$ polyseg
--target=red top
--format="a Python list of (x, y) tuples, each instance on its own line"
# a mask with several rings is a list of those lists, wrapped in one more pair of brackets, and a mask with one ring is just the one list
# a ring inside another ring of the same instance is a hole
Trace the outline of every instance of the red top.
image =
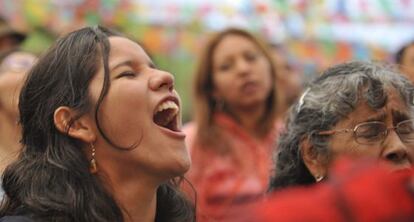
[(272, 195), (265, 201), (259, 204), (253, 209), (245, 210), (244, 216), (240, 217), (239, 222), (271, 222), (275, 221), (282, 222), (307, 221), (330, 222), (345, 222), (349, 221), (368, 222), (373, 222), (377, 221), (386, 222), (403, 222), (414, 221), (414, 170), (406, 170), (390, 174), (388, 169), (382, 168), (372, 163), (360, 162), (356, 166), (348, 162), (341, 162), (327, 181), (308, 187), (300, 187), (283, 190)]
[(276, 124), (269, 134), (263, 139), (258, 139), (251, 135), (236, 122), (227, 115), (221, 113), (215, 115), (214, 119), (215, 123), (223, 132), (223, 138), (225, 138), (230, 146), (231, 152), (228, 154), (220, 154), (213, 150), (206, 148), (202, 148), (195, 142), (196, 127), (195, 123), (190, 123), (185, 126), (183, 130), (187, 134), (186, 141), (187, 145), (190, 149), (192, 161), (192, 166), (186, 176), (195, 188), (197, 192), (197, 222), (212, 221), (227, 221), (226, 217), (233, 218), (232, 214), (240, 214), (238, 205), (251, 201), (264, 193), (267, 189), (272, 167), (272, 150), (275, 145), (277, 135), (281, 128), (281, 124)]

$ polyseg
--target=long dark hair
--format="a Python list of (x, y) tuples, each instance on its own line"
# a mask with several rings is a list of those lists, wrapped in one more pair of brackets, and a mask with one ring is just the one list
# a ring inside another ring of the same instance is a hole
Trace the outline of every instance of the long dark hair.
[[(101, 179), (91, 174), (89, 170), (89, 162), (81, 149), (81, 142), (56, 129), (53, 119), (54, 111), (61, 106), (67, 106), (77, 111), (78, 117), (94, 109), (96, 123), (99, 128), (99, 122), (97, 116), (100, 106), (110, 87), (108, 60), (110, 48), (108, 37), (122, 35), (102, 27), (87, 27), (68, 34), (57, 41), (42, 57), (31, 71), (21, 92), (19, 106), (22, 129), (22, 140), (23, 148), (18, 160), (7, 168), (3, 176), (3, 187), (5, 194), (0, 210), (0, 216), (11, 215), (26, 215), (40, 221), (94, 221), (111, 222), (124, 220), (121, 209), (116, 202), (110, 192), (106, 190)], [(156, 221), (193, 221), (194, 215), (193, 205), (189, 202), (177, 188), (180, 178), (175, 178), (158, 187), (157, 198)], [(101, 64), (104, 68), (104, 82), (98, 101), (93, 105), (88, 93), (88, 86)], [(104, 132), (99, 129), (102, 134), (107, 139)]]

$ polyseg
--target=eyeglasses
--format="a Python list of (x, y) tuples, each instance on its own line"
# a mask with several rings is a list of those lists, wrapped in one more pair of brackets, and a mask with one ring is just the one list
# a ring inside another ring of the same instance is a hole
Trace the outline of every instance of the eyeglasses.
[(370, 145), (380, 143), (384, 141), (388, 134), (390, 130), (395, 130), (401, 141), (405, 143), (414, 143), (414, 119), (409, 119), (411, 120), (406, 120), (399, 123), (394, 127), (387, 128), (386, 124), (382, 122), (376, 121), (361, 123), (355, 126), (354, 129), (345, 129), (333, 130), (321, 131), (316, 134), (320, 135), (331, 135), (339, 133), (347, 133), (352, 132), (356, 142), (363, 145)]

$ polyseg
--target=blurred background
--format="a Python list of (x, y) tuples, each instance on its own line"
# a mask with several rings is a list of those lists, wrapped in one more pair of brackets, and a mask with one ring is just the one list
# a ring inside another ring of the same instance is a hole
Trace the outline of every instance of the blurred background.
[(265, 39), (270, 44), (280, 48), (290, 67), (301, 73), (304, 83), (328, 66), (351, 59), (392, 61), (395, 51), (404, 44), (414, 39), (414, 0), (0, 0), (0, 16), (6, 19), (14, 28), (27, 33), (28, 37), (22, 48), (38, 54), (48, 47), (57, 36), (86, 25), (102, 24), (117, 29), (143, 44), (159, 67), (172, 72), (176, 76), (177, 88), (184, 102), (184, 121), (191, 119), (191, 78), (199, 49), (209, 33), (231, 26), (241, 27), (253, 32)]

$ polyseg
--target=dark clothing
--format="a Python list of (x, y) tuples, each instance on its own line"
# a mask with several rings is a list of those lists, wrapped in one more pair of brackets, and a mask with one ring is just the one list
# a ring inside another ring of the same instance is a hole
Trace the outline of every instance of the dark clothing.
[(7, 216), (0, 218), (0, 222), (33, 222), (35, 221), (29, 218), (30, 217), (20, 216)]

